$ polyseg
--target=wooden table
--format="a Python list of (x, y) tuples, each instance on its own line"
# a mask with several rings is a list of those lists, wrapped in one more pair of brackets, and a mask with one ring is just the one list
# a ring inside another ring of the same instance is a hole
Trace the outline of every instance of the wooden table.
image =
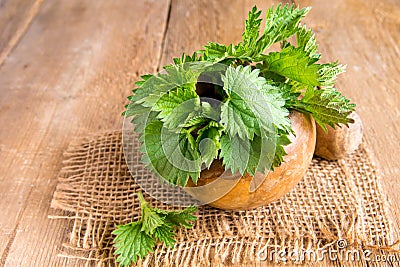
[[(61, 166), (63, 152), (72, 138), (76, 136), (107, 129), (120, 129), (122, 121), (120, 114), (134, 82), (141, 75), (155, 72), (163, 65), (170, 62), (172, 56), (179, 56), (182, 51), (193, 52), (209, 41), (217, 41), (225, 44), (239, 41), (247, 11), (255, 4), (264, 9), (279, 1), (218, 1), (206, 0), (100, 1), (0, 0), (0, 244), (1, 266), (54, 266), (66, 263), (73, 267), (75, 262), (56, 257), (62, 241), (67, 233), (65, 221), (48, 219), (51, 198), (57, 182), (56, 178)], [(357, 109), (365, 124), (365, 141), (383, 175), (384, 188), (392, 202), (392, 208), (399, 218), (400, 190), (400, 127), (397, 123), (400, 117), (400, 2), (396, 0), (339, 0), (329, 1), (303, 0), (294, 2), (302, 6), (314, 6), (305, 22), (316, 31), (324, 61), (339, 59), (343, 63), (348, 64), (347, 73), (340, 77), (338, 87), (358, 105)]]

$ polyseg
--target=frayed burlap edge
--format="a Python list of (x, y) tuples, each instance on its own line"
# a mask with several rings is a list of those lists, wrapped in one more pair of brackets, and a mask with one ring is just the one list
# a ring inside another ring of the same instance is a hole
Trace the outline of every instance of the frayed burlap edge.
[[(320, 251), (337, 248), (338, 242), (344, 240), (346, 247), (342, 252), (357, 250), (361, 251), (368, 250), (377, 255), (390, 255), (396, 252), (399, 244), (395, 242), (397, 226), (391, 218), (387, 202), (379, 181), (379, 177), (364, 147), (346, 159), (336, 162), (314, 159), (309, 171), (301, 183), (290, 193), (276, 202), (264, 207), (244, 212), (229, 212), (201, 206), (197, 215), (199, 219), (191, 230), (180, 230), (177, 243), (173, 249), (157, 245), (153, 254), (138, 262), (138, 266), (199, 266), (262, 265), (268, 261), (281, 262), (283, 258), (264, 256), (259, 252), (280, 251), (303, 251), (307, 250)], [(123, 158), (120, 132), (108, 132), (75, 140), (66, 151), (62, 169), (59, 176), (59, 182), (53, 198), (52, 207), (57, 211), (49, 217), (69, 219), (71, 227), (71, 234), (64, 244), (60, 256), (77, 259), (86, 264), (95, 264), (99, 266), (115, 266), (115, 258), (113, 253), (111, 232), (117, 224), (126, 223), (137, 219), (139, 207), (135, 195), (139, 188), (131, 177)], [(340, 264), (348, 261), (339, 258), (335, 260), (324, 258), (324, 262)], [(172, 208), (149, 198), (152, 204), (161, 208)], [(314, 262), (312, 259), (295, 259), (292, 263)], [(367, 264), (365, 258), (354, 262), (363, 265)]]

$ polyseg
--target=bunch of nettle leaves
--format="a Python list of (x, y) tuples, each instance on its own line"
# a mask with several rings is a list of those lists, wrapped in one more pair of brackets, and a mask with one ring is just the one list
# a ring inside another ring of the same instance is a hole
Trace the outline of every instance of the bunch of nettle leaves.
[[(175, 185), (185, 186), (190, 178), (195, 184), (200, 176), (202, 165), (210, 166), (214, 159), (222, 159), (225, 169), (243, 174), (248, 173), (265, 172), (265, 166), (275, 167), (281, 164), (285, 153), (284, 146), (290, 143), (288, 136), (293, 133), (288, 115), (290, 110), (295, 110), (305, 113), (310, 113), (318, 124), (323, 128), (353, 122), (349, 117), (355, 106), (333, 87), (338, 74), (344, 72), (344, 67), (336, 62), (323, 64), (317, 64), (321, 56), (313, 32), (299, 22), (311, 8), (300, 9), (290, 5), (280, 6), (267, 10), (264, 30), (261, 32), (261, 12), (255, 7), (249, 12), (241, 42), (236, 45), (231, 44), (227, 46), (210, 42), (201, 50), (192, 55), (174, 59), (174, 64), (163, 67), (166, 73), (155, 75), (146, 75), (139, 81), (124, 114), (128, 117), (132, 116), (142, 144), (141, 151), (145, 153), (142, 159), (151, 170), (165, 180)], [(150, 208), (142, 198), (142, 220), (120, 227), (115, 231), (118, 260), (123, 266), (146, 255), (152, 248), (157, 240), (173, 247), (174, 241), (173, 227), (183, 225), (190, 228), (189, 221), (195, 219), (190, 214), (193, 209), (170, 213)], [(214, 86), (214, 96), (222, 103), (217, 110), (199, 95), (197, 85), (199, 77), (218, 64), (226, 67), (220, 74), (221, 86)], [(169, 161), (172, 155), (178, 149), (192, 164), (180, 169)], [(274, 139), (275, 149), (271, 151), (263, 151), (260, 144)], [(281, 51), (266, 53), (267, 49), (280, 41)], [(244, 160), (240, 155), (245, 151), (251, 155)], [(177, 142), (168, 143), (169, 137), (174, 138), (179, 137)], [(189, 101), (190, 105), (184, 105)]]

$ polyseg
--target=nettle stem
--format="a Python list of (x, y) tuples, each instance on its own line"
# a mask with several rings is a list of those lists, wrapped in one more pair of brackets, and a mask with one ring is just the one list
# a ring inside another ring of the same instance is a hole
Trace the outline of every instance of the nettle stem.
[(145, 206), (149, 205), (148, 204), (148, 203), (145, 199), (141, 191), (138, 191), (137, 194), (138, 197), (140, 202), (141, 210), (143, 210)]

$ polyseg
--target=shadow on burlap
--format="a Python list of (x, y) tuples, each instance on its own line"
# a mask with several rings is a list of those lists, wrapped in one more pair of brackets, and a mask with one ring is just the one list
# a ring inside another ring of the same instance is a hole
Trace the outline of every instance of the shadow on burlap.
[[(258, 266), (273, 262), (312, 263), (323, 261), (326, 265), (362, 266), (373, 263), (377, 256), (390, 256), (391, 266), (396, 265), (395, 261), (400, 259), (398, 245), (395, 241), (397, 229), (391, 218), (376, 172), (368, 157), (365, 148), (361, 147), (357, 152), (340, 161), (330, 161), (314, 158), (308, 172), (296, 188), (279, 200), (266, 206), (248, 211), (224, 211), (205, 206), (200, 207), (196, 215), (198, 219), (192, 229), (180, 229), (177, 236), (177, 242), (174, 248), (157, 245), (153, 254), (138, 262), (138, 266)], [(138, 219), (140, 215), (136, 192), (140, 189), (130, 174), (124, 159), (120, 132), (108, 132), (73, 141), (65, 154), (65, 158), (51, 206), (55, 209), (50, 218), (70, 220), (70, 235), (66, 237), (59, 256), (78, 260), (87, 265), (115, 266), (115, 259), (111, 233), (118, 224), (124, 224)], [(165, 209), (173, 208), (148, 197), (148, 201), (154, 206)], [(151, 175), (138, 161), (136, 175)]]

